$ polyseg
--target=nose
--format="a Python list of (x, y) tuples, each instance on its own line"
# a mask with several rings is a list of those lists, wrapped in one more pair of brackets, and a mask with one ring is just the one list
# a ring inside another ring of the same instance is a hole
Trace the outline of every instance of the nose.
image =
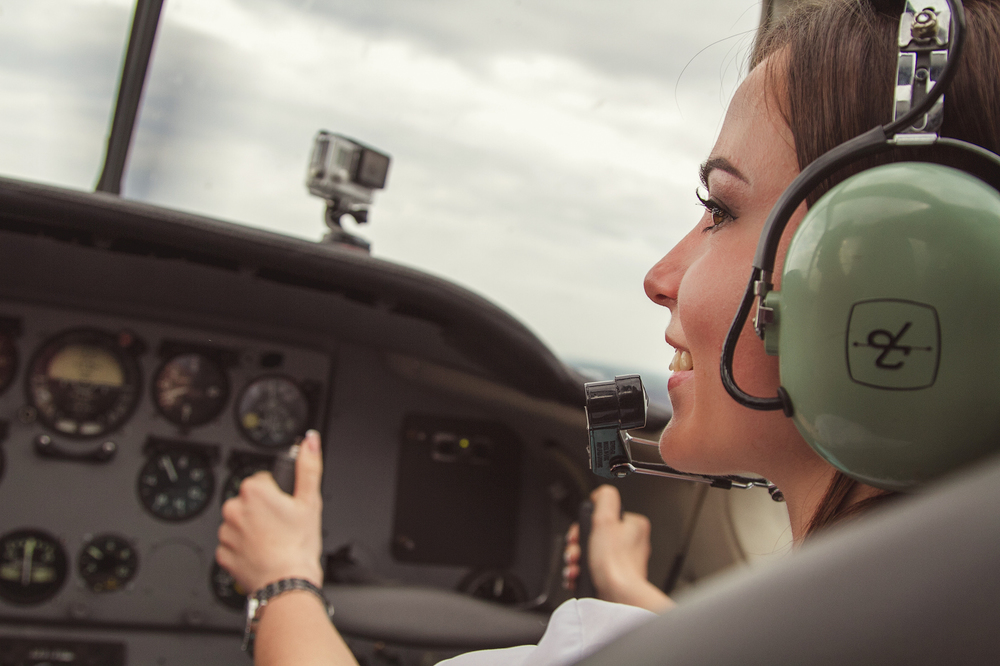
[(682, 279), (693, 258), (694, 243), (691, 232), (684, 238), (647, 272), (644, 281), (644, 289), (648, 298), (659, 305), (672, 309), (676, 304), (679, 287)]

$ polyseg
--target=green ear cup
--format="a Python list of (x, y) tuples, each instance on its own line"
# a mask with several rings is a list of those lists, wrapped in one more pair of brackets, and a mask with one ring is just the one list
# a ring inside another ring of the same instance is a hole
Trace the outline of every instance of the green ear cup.
[(865, 171), (840, 183), (811, 208), (792, 239), (784, 264), (780, 290), (768, 295), (767, 304), (775, 307), (776, 321), (767, 327), (765, 343), (769, 353), (779, 352), (781, 383), (791, 398), (796, 426), (810, 445), (826, 460), (855, 479), (885, 489), (904, 490), (1000, 448), (1000, 193), (977, 179), (956, 169), (924, 163), (897, 163)]

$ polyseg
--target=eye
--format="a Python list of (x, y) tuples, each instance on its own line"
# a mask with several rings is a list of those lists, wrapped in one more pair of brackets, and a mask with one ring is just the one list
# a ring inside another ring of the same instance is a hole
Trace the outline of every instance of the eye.
[(710, 215), (712, 220), (712, 225), (704, 228), (703, 231), (713, 231), (717, 229), (728, 222), (734, 221), (736, 218), (730, 213), (717, 201), (709, 196), (702, 195), (699, 187), (695, 193), (700, 205), (704, 207)]

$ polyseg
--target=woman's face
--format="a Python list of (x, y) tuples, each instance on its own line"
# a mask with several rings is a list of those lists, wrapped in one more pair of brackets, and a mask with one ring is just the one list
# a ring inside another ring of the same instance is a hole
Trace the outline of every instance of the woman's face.
[[(716, 144), (702, 169), (705, 212), (685, 238), (649, 271), (644, 282), (648, 297), (672, 311), (665, 341), (676, 349), (669, 386), (674, 415), (661, 438), (660, 451), (666, 463), (687, 471), (706, 473), (753, 472), (770, 475), (776, 461), (812, 456), (791, 422), (779, 412), (759, 412), (740, 406), (724, 391), (719, 374), (721, 347), (750, 275), (752, 259), (765, 219), (777, 198), (799, 172), (792, 136), (766, 84), (783, 80), (777, 71), (767, 76), (767, 61), (755, 68), (735, 94)], [(742, 333), (733, 368), (740, 387), (753, 394), (773, 398), (779, 385), (777, 358), (764, 355), (763, 345), (748, 325)], [(799, 210), (790, 229), (802, 216)]]

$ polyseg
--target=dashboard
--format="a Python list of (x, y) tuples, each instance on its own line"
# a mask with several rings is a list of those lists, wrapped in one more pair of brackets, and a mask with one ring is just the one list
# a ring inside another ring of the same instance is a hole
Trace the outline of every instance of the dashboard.
[(231, 625), (229, 609), (240, 610), (244, 600), (226, 573), (213, 564), (212, 540), (219, 525), (219, 504), (238, 492), (240, 480), (272, 465), (276, 451), (287, 448), (305, 429), (321, 425), (331, 358), (322, 352), (186, 328), (7, 302), (0, 305), (0, 388), (0, 409), (7, 433), (0, 484), (0, 502), (4, 507), (4, 533), (0, 535), (0, 600), (27, 616), (61, 619), (67, 617), (107, 622), (150, 623), (171, 615), (187, 625)]
[(562, 536), (594, 481), (586, 468), (581, 383), (530, 332), (494, 305), (450, 283), (361, 254), (104, 196), (0, 179), (0, 664), (128, 664), (247, 663), (241, 650), (245, 595), (214, 562), (221, 504), (248, 474), (270, 468), (276, 456), (311, 427), (322, 433), (325, 460), (323, 542), (326, 591), (337, 611), (337, 625), (362, 663), (426, 664), (466, 650), (536, 642), (552, 609), (568, 595), (560, 587)]

